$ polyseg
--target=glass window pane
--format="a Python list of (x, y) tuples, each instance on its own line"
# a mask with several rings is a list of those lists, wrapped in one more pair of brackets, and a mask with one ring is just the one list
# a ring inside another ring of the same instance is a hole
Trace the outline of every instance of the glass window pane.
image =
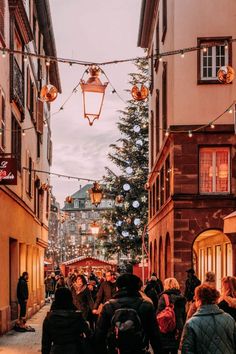
[(213, 166), (212, 153), (210, 152), (204, 151), (203, 148), (201, 152), (200, 150), (200, 193), (211, 193), (213, 190)]
[(217, 151), (216, 154), (216, 167), (219, 172), (216, 177), (216, 192), (228, 192), (229, 171), (228, 159), (228, 155), (229, 153), (228, 149), (223, 150), (223, 148), (221, 151)]

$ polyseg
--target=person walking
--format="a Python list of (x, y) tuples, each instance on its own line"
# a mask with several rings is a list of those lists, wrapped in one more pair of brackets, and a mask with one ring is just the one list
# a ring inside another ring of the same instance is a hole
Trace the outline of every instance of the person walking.
[(45, 287), (45, 297), (46, 301), (50, 301), (50, 296), (53, 291), (53, 282), (51, 278), (51, 275), (48, 274), (45, 279), (44, 281)]
[(17, 295), (18, 303), (20, 307), (20, 312), (19, 319), (16, 323), (14, 328), (15, 330), (20, 332), (31, 331), (36, 331), (30, 326), (26, 326), (26, 314), (28, 297), (29, 293), (28, 292), (28, 283), (27, 285), (28, 279), (28, 272), (24, 271), (26, 272), (23, 272), (18, 281), (17, 288)]
[(100, 286), (97, 295), (96, 300), (94, 305), (93, 314), (95, 314), (99, 315), (99, 314), (101, 311), (102, 306), (106, 301), (110, 300), (115, 293), (116, 291), (116, 276), (114, 272), (110, 271), (109, 271), (107, 272), (106, 273), (106, 281), (103, 281)]
[(234, 319), (236, 322), (236, 278), (231, 276), (227, 276), (222, 279), (222, 291), (218, 304), (219, 308), (231, 315)]
[(186, 311), (187, 313), (193, 301), (194, 293), (195, 288), (201, 284), (201, 281), (196, 277), (194, 269), (191, 268), (186, 271), (187, 273), (187, 279), (185, 283), (185, 290), (184, 295), (187, 301), (186, 307)]
[(66, 283), (64, 278), (65, 277), (61, 275), (56, 284), (55, 289), (56, 290), (61, 287), (66, 287)]
[[(177, 354), (180, 341), (186, 317), (185, 307), (186, 301), (185, 297), (181, 294), (179, 282), (174, 278), (168, 278), (164, 280), (164, 291), (160, 295), (158, 303), (157, 312), (157, 319), (159, 314), (161, 314), (163, 310), (165, 310), (168, 305), (173, 306), (174, 312), (175, 323), (173, 329), (164, 331), (163, 334), (161, 331), (161, 338), (163, 350), (163, 354)], [(160, 326), (160, 332), (162, 329)]]
[[(76, 312), (76, 308), (73, 303), (71, 291), (65, 287), (58, 288), (55, 293), (55, 298), (53, 310), (49, 312), (43, 322), (42, 343), (42, 349), (41, 347), (42, 354), (72, 354), (89, 353), (90, 341), (91, 333), (87, 323), (83, 318), (81, 312)], [(86, 351), (82, 350), (86, 345), (87, 347)]]
[(72, 292), (73, 302), (77, 309), (82, 312), (82, 315), (85, 320), (90, 320), (94, 304), (90, 290), (88, 288), (86, 279), (84, 275), (78, 275), (76, 280), (73, 284), (71, 290)]
[(217, 301), (220, 295), (216, 289), (204, 284), (195, 288), (195, 294), (196, 304), (198, 309), (191, 319), (188, 320), (184, 326), (182, 342), (182, 354), (210, 354), (214, 353), (235, 354), (236, 350), (236, 328), (234, 319), (228, 314), (221, 310), (217, 305)]
[(117, 286), (118, 290), (111, 300), (105, 303), (98, 319), (97, 325), (94, 338), (95, 342), (96, 352), (98, 354), (113, 354), (117, 353), (124, 354), (145, 354), (150, 341), (154, 354), (162, 353), (161, 348), (160, 334), (156, 319), (153, 305), (149, 302), (143, 300), (139, 293), (140, 287), (140, 280), (136, 275), (126, 273), (118, 277), (117, 282)]
[[(158, 298), (161, 292), (162, 294), (163, 290), (163, 285), (160, 279), (159, 279), (154, 275), (152, 275), (146, 286), (144, 290), (145, 294), (151, 299), (154, 306), (155, 310), (157, 310), (158, 302)], [(154, 272), (153, 274), (155, 274)]]

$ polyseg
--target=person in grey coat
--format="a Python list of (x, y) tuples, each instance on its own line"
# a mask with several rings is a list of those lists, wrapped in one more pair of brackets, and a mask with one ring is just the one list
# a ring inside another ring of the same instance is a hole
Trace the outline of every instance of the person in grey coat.
[(183, 333), (182, 342), (182, 354), (236, 354), (236, 324), (234, 320), (230, 315), (219, 309), (219, 308), (216, 304), (220, 295), (217, 290), (207, 285), (203, 284), (195, 289), (195, 293), (196, 305), (198, 309), (191, 319), (186, 322)]

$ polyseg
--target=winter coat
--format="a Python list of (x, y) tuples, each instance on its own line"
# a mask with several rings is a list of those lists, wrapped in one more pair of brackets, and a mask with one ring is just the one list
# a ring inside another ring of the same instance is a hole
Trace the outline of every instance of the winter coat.
[(183, 333), (182, 348), (182, 354), (235, 354), (236, 350), (236, 327), (234, 319), (228, 314), (219, 309), (218, 305), (212, 304), (214, 305), (202, 305), (189, 321), (186, 322)]
[(236, 322), (236, 308), (234, 307), (229, 306), (229, 303), (225, 300), (223, 300), (218, 303), (218, 307), (224, 311), (225, 312), (231, 315), (234, 319)]
[[(110, 301), (106, 302), (98, 319), (95, 334), (95, 344), (98, 354), (104, 354), (108, 353), (106, 346), (106, 341), (109, 334), (111, 325), (111, 321), (115, 311), (120, 308), (132, 308), (137, 311), (141, 321), (144, 332), (146, 345), (150, 341), (152, 347), (155, 354), (161, 353), (161, 349), (160, 334), (158, 325), (155, 317), (155, 313), (153, 305), (149, 302), (143, 300), (138, 292), (134, 294), (128, 294), (126, 290), (119, 290)], [(110, 349), (109, 353), (114, 353)]]
[(94, 301), (93, 301), (91, 293), (87, 286), (85, 286), (84, 290), (83, 290), (77, 294), (75, 289), (73, 286), (71, 289), (73, 300), (73, 302), (77, 309), (82, 312), (82, 315), (85, 320), (89, 320), (88, 319), (90, 316), (94, 306)]
[(169, 302), (173, 304), (174, 305), (174, 309), (176, 320), (176, 328), (174, 331), (166, 333), (161, 333), (161, 337), (163, 348), (171, 350), (172, 349), (178, 349), (180, 340), (186, 317), (185, 307), (186, 301), (185, 297), (181, 294), (180, 290), (176, 289), (170, 289), (165, 291), (160, 295), (160, 297), (158, 303), (157, 314), (161, 312), (166, 306), (166, 305), (163, 294), (167, 294), (169, 298)]
[(156, 311), (158, 304), (158, 296), (163, 290), (162, 282), (158, 279), (159, 281), (160, 282), (152, 280), (148, 282), (146, 286), (144, 291), (147, 296), (152, 300), (153, 305)]
[(191, 276), (193, 277), (187, 279), (185, 283), (185, 289), (184, 296), (186, 297), (187, 301), (191, 301), (193, 300), (195, 288), (201, 284), (201, 281), (194, 275)]
[(48, 292), (53, 292), (54, 290), (54, 281), (50, 278), (46, 278), (44, 281), (45, 286), (45, 290)]
[(44, 320), (43, 324), (42, 343), (42, 354), (78, 354), (83, 353), (81, 349), (81, 339), (83, 332), (88, 339), (91, 334), (89, 328), (87, 324), (82, 317), (81, 312), (76, 312), (72, 310), (54, 310), (49, 312)]
[(28, 300), (28, 286), (27, 282), (24, 277), (21, 276), (18, 281), (17, 288), (17, 298), (19, 303), (24, 302)]
[(94, 309), (98, 309), (99, 305), (102, 304), (103, 304), (112, 298), (116, 291), (116, 285), (115, 281), (114, 283), (107, 281), (103, 281), (105, 282), (102, 282), (99, 288), (94, 306)]

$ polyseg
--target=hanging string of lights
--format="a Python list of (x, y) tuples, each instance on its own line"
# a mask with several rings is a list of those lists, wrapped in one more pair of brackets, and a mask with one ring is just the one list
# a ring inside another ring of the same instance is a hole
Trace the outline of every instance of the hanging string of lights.
[(60, 178), (61, 177), (69, 179), (69, 180), (72, 179), (79, 181), (96, 182), (102, 181), (102, 179), (94, 179), (81, 177), (68, 175), (61, 174), (48, 171), (35, 169), (31, 169), (27, 167), (23, 167), (23, 170), (31, 171), (34, 172), (41, 173), (49, 175), (56, 176)]
[[(216, 41), (211, 41), (213, 42), (206, 43), (196, 46), (188, 47), (170, 51), (143, 56), (114, 60), (101, 62), (89, 61), (84, 61), (76, 59), (56, 57), (54, 56), (50, 56), (28, 52), (16, 50), (17, 49), (12, 49), (5, 47), (0, 47), (0, 51), (2, 52), (2, 57), (6, 57), (6, 54), (21, 54), (24, 59), (28, 57), (32, 57), (40, 59), (43, 59), (50, 64), (50, 62), (56, 62), (68, 64), (71, 66), (74, 64), (84, 66), (92, 66), (90, 65), (102, 66), (123, 63), (144, 60), (151, 59), (151, 58), (160, 60), (165, 57), (176, 55), (180, 55), (183, 59), (186, 53), (188, 53), (201, 50), (205, 51), (209, 48), (218, 45), (222, 45), (222, 42)], [(227, 47), (229, 43), (233, 43), (236, 42), (236, 38), (235, 38), (225, 40), (225, 47)]]

